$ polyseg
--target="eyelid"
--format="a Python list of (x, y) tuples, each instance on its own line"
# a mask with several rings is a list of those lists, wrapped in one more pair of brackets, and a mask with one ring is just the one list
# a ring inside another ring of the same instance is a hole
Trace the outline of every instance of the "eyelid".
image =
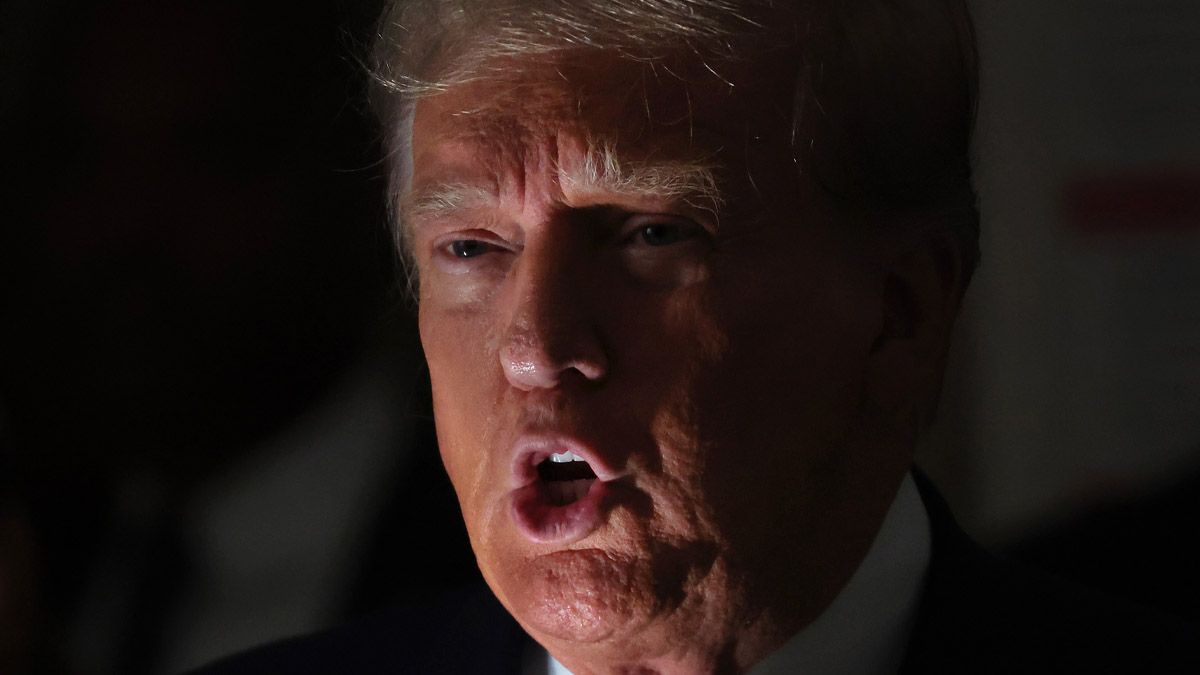
[(453, 243), (461, 241), (478, 241), (497, 249), (497, 252), (518, 252), (521, 248), (493, 231), (479, 228), (474, 228), (463, 230), (456, 230), (443, 233), (430, 239), (429, 248), (433, 255), (453, 257), (450, 251), (450, 247)]
[(710, 228), (694, 219), (687, 216), (670, 213), (636, 213), (626, 218), (622, 226), (620, 238), (624, 241), (635, 235), (644, 228), (655, 225), (673, 225), (678, 226), (694, 235), (707, 235), (712, 234)]

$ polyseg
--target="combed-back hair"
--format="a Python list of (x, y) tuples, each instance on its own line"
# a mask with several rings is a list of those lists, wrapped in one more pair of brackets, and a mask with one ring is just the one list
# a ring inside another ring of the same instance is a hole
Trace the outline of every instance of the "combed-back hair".
[[(382, 122), (391, 156), (391, 205), (407, 190), (412, 108), (418, 98), (497, 73), (488, 71), (511, 58), (534, 57), (568, 49), (597, 49), (649, 64), (685, 50), (704, 60), (753, 60), (764, 54), (795, 54), (798, 76), (795, 84), (792, 144), (799, 171), (806, 172), (836, 203), (868, 222), (949, 229), (959, 240), (967, 279), (978, 262), (979, 215), (972, 180), (970, 144), (976, 108), (978, 71), (975, 35), (963, 0), (393, 0), (383, 12), (373, 53), (373, 103)], [(398, 245), (404, 253), (403, 227), (394, 222)]]

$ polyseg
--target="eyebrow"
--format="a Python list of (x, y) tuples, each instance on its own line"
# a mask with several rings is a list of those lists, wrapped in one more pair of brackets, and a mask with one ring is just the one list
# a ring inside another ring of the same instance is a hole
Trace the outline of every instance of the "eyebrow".
[(404, 198), (401, 205), (401, 212), (406, 220), (425, 217), (434, 218), (466, 209), (482, 207), (496, 202), (495, 192), (473, 184), (452, 182), (439, 184), (415, 193), (411, 193)]
[(611, 142), (590, 142), (584, 161), (576, 171), (565, 172), (560, 170), (559, 178), (563, 191), (569, 195), (612, 195), (635, 198), (652, 198), (661, 200), (682, 202), (694, 208), (716, 212), (726, 202), (717, 181), (718, 163), (709, 156), (683, 160), (653, 161), (627, 161), (622, 159)]
[[(678, 202), (695, 209), (717, 213), (726, 202), (717, 181), (718, 162), (703, 157), (687, 160), (654, 161), (648, 160), (633, 161), (623, 160), (611, 142), (590, 142), (583, 162), (577, 167), (558, 169), (559, 184), (567, 199), (618, 197)], [(494, 184), (490, 189), (468, 182), (444, 182), (406, 195), (402, 203), (402, 213), (406, 220), (443, 217), (455, 212), (494, 205), (498, 199)]]

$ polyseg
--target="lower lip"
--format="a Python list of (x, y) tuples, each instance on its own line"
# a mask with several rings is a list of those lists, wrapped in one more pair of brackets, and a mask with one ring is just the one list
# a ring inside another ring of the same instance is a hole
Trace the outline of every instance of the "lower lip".
[(537, 543), (571, 543), (587, 536), (603, 523), (604, 516), (603, 505), (609, 492), (606, 482), (597, 479), (591, 485), (586, 495), (571, 504), (555, 505), (550, 499), (542, 482), (538, 481), (516, 490), (512, 493), (512, 513), (519, 531), (527, 538)]

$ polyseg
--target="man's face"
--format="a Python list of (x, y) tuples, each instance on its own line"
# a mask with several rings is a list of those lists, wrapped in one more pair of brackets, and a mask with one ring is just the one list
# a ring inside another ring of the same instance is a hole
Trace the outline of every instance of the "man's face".
[[(598, 658), (700, 663), (741, 662), (756, 638), (763, 646), (797, 630), (825, 607), (864, 554), (909, 458), (876, 441), (866, 411), (881, 324), (883, 280), (864, 250), (862, 235), (821, 207), (791, 158), (790, 72), (732, 66), (718, 76), (683, 60), (668, 69), (592, 57), (511, 63), (510, 77), (461, 85), (418, 102), (413, 125), (412, 182), (404, 207), (419, 275), (420, 331), (429, 365), (441, 452), (459, 498), (480, 568), (500, 599), (530, 632), (570, 665)], [(704, 193), (706, 170), (714, 174), (723, 203)], [(555, 462), (569, 452), (587, 461), (585, 466)]]

